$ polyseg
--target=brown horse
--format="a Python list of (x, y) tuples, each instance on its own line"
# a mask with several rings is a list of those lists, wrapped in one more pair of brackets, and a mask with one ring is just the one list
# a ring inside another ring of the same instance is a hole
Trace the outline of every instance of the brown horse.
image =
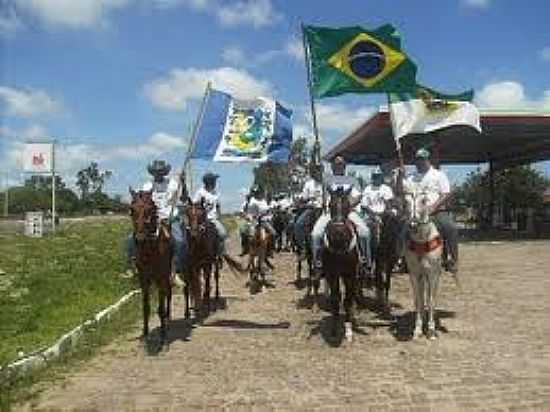
[(337, 334), (341, 295), (340, 288), (340, 279), (342, 279), (345, 287), (344, 307), (345, 311), (345, 336), (348, 341), (352, 340), (353, 305), (357, 291), (357, 275), (359, 267), (359, 257), (356, 232), (352, 222), (347, 218), (351, 209), (349, 198), (350, 190), (339, 189), (331, 192), (330, 211), (331, 217), (325, 232), (325, 243), (322, 253), (323, 272), (330, 289), (330, 302), (334, 318), (333, 335)]
[(267, 284), (266, 279), (266, 266), (273, 270), (273, 266), (268, 259), (269, 253), (274, 247), (274, 240), (272, 234), (266, 229), (262, 223), (264, 216), (260, 214), (255, 223), (249, 241), (249, 256), (247, 269), (249, 272), (249, 278), (248, 283), (251, 293), (253, 293), (262, 288)]
[(392, 273), (399, 259), (398, 243), (401, 231), (404, 224), (400, 216), (400, 204), (396, 202), (392, 202), (389, 206), (394, 206), (385, 211), (378, 227), (378, 233), (376, 247), (372, 254), (375, 260), (375, 270), (374, 268), (377, 298), (379, 305), (383, 308), (387, 308), (389, 304), (389, 293), (391, 286), (391, 279)]
[(137, 251), (136, 256), (136, 266), (143, 299), (143, 338), (147, 337), (149, 332), (148, 322), (150, 313), (150, 291), (152, 283), (158, 288), (158, 313), (161, 324), (161, 341), (165, 343), (170, 313), (172, 293), (170, 279), (172, 262), (171, 236), (169, 227), (163, 222), (158, 227), (158, 220), (157, 209), (153, 201), (151, 192), (145, 191), (136, 192), (130, 188), (130, 192), (132, 199), (130, 206), (130, 214), (132, 220)]
[[(222, 259), (227, 263), (230, 269), (240, 272), (245, 272), (240, 264), (226, 254), (220, 255), (219, 246), (219, 241), (215, 226), (207, 218), (207, 212), (203, 200), (199, 203), (193, 203), (189, 201), (185, 209), (185, 216), (187, 224), (186, 231), (188, 247), (188, 271), (185, 278), (184, 294), (186, 303), (185, 314), (186, 319), (190, 317), (190, 297), (193, 296), (193, 307), (197, 310), (204, 306), (208, 315), (210, 308), (211, 282), (212, 271), (214, 271), (215, 289), (215, 300), (219, 303), (220, 295), (220, 270)], [(201, 296), (202, 282), (204, 282), (204, 290)]]

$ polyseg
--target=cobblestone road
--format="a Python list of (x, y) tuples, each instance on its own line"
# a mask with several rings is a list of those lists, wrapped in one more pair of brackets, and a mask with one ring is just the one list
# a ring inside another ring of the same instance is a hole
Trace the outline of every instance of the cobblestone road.
[(550, 410), (550, 242), (467, 243), (462, 246), (462, 291), (458, 290), (447, 274), (443, 279), (438, 308), (440, 321), (439, 340), (408, 341), (412, 318), (408, 277), (396, 275), (391, 295), (395, 322), (387, 321), (368, 311), (361, 311), (353, 343), (338, 345), (328, 337), (329, 318), (327, 312), (314, 313), (299, 304), (304, 292), (292, 286), (294, 261), (289, 254), (276, 257), (275, 288), (251, 297), (243, 287), (243, 280), (226, 273), (222, 281), (226, 306), (192, 329), (182, 319), (182, 298), (177, 296), (168, 351), (152, 356), (131, 339), (139, 334), (138, 324), (132, 336), (123, 336), (78, 370), (72, 373), (62, 385), (48, 388), (34, 404), (21, 407), (55, 410), (64, 408), (94, 410), (157, 409), (189, 410), (198, 409), (277, 410), (340, 409), (364, 411), (529, 410)]

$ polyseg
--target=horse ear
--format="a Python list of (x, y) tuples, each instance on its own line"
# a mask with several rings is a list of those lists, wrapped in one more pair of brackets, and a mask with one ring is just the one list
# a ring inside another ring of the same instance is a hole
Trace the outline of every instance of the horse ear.
[(205, 205), (205, 201), (204, 196), (203, 198), (202, 196), (200, 201), (201, 207), (205, 208), (204, 207)]
[(135, 190), (131, 187), (133, 186), (129, 186), (129, 192), (132, 198), (135, 198), (136, 194)]

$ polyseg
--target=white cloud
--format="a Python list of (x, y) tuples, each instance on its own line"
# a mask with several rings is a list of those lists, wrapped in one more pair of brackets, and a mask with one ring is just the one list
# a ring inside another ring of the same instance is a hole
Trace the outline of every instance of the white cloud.
[(510, 109), (508, 110), (520, 109), (543, 110), (550, 110), (550, 88), (543, 92), (543, 96), (538, 99), (529, 99), (526, 95), (523, 85), (521, 83), (513, 81), (504, 81), (500, 82), (490, 83), (483, 87), (476, 95), (476, 103), (482, 108)]
[(492, 0), (462, 0), (464, 5), (475, 8), (487, 8), (489, 7)]
[(167, 110), (184, 110), (189, 100), (200, 99), (203, 95), (208, 81), (212, 81), (212, 87), (225, 91), (238, 98), (247, 99), (263, 96), (272, 96), (272, 87), (269, 82), (256, 79), (246, 71), (228, 67), (207, 70), (194, 68), (182, 69), (173, 69), (167, 77), (157, 79), (145, 85), (144, 90), (145, 94), (156, 107)]
[(232, 65), (237, 66), (242, 66), (246, 65), (247, 57), (241, 47), (235, 46), (229, 46), (223, 50), (222, 55), (222, 59), (226, 62)]
[(15, 34), (18, 30), (22, 28), (22, 24), (15, 11), (14, 7), (10, 7), (8, 4), (4, 5), (0, 2), (0, 37), (9, 37)]
[(281, 49), (275, 49), (267, 50), (256, 53), (248, 53), (238, 46), (229, 46), (224, 49), (222, 53), (222, 59), (226, 62), (234, 66), (241, 67), (257, 67), (271, 62), (278, 58), (291, 58), (300, 61), (304, 61), (304, 52), (302, 42), (295, 38), (290, 38), (287, 42)]
[(108, 14), (114, 10), (126, 6), (130, 0), (15, 0), (18, 7), (34, 17), (51, 26), (58, 26), (70, 28), (93, 28), (100, 24), (105, 24)]
[(31, 117), (46, 114), (54, 114), (62, 111), (62, 104), (50, 96), (45, 92), (41, 90), (34, 90), (30, 89), (26, 90), (0, 86), (0, 101), (2, 101), (6, 112), (9, 115), (24, 117)]
[(550, 62), (550, 47), (543, 47), (545, 48), (541, 49), (539, 53), (540, 57), (543, 61)]
[(255, 28), (258, 28), (272, 25), (278, 22), (282, 17), (273, 7), (270, 0), (247, 0), (245, 1), (240, 1), (229, 4), (227, 2), (219, 4), (215, 12), (217, 17), (221, 24), (226, 26), (251, 25)]
[(300, 39), (296, 38), (293, 38), (288, 41), (286, 45), (285, 50), (288, 55), (293, 57), (298, 60), (304, 60), (305, 57), (304, 52), (303, 43)]
[(337, 132), (350, 132), (368, 119), (376, 110), (374, 107), (365, 106), (357, 108), (351, 108), (339, 103), (329, 104), (323, 104), (325, 103), (316, 105), (317, 118), (320, 128), (326, 130)]

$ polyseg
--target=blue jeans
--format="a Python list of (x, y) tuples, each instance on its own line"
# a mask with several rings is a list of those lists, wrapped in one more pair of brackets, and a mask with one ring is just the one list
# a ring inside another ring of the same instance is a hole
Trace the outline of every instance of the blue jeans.
[[(171, 234), (171, 240), (172, 252), (175, 257), (176, 272), (181, 273), (185, 271), (185, 265), (187, 261), (187, 241), (179, 218), (174, 218), (170, 224)], [(137, 247), (133, 232), (128, 236), (127, 243), (127, 247), (128, 261), (136, 257)]]
[(314, 212), (315, 211), (310, 208), (303, 211), (296, 220), (294, 229), (294, 233), (296, 241), (299, 247), (303, 250), (306, 240), (305, 225), (307, 221)]
[(210, 221), (213, 223), (216, 229), (219, 241), (219, 249), (218, 249), (221, 255), (225, 254), (225, 240), (227, 237), (227, 232), (223, 224), (217, 219), (211, 219)]

